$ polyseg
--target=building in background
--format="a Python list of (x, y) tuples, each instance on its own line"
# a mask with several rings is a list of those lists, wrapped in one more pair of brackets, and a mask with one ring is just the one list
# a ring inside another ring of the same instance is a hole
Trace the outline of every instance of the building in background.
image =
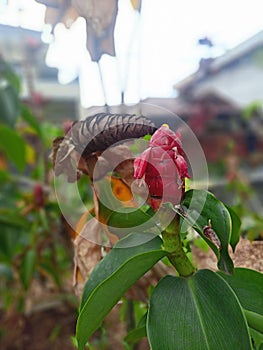
[(178, 104), (184, 105), (183, 117), (189, 124), (199, 139), (209, 160), (215, 161), (224, 155), (224, 154), (234, 143), (239, 154), (245, 156), (258, 150), (262, 151), (263, 147), (263, 117), (262, 113), (263, 99), (263, 31), (262, 31), (223, 55), (214, 59), (209, 58), (201, 60), (198, 71), (175, 84), (174, 87), (178, 94), (177, 101)]
[(263, 30), (254, 36), (232, 49), (228, 51), (223, 55), (214, 59), (201, 59), (198, 71), (179, 82), (173, 86), (182, 98), (197, 98), (211, 92), (228, 100), (238, 107), (243, 108), (256, 101), (263, 103)]
[(41, 39), (42, 33), (38, 31), (17, 27), (0, 24), (0, 54), (12, 67), (21, 79), (22, 85), (21, 98), (33, 107), (37, 107), (39, 120), (47, 120), (59, 123), (64, 120), (74, 120), (78, 119), (80, 106), (79, 93), (79, 86), (77, 80), (67, 85), (62, 85), (58, 83), (57, 74), (57, 69), (48, 67), (45, 63), (45, 58), (48, 47)]

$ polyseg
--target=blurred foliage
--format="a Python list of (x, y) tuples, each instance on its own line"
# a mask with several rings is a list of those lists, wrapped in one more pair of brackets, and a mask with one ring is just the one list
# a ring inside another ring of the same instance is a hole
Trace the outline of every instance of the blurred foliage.
[[(251, 184), (242, 180), (238, 178), (233, 179), (227, 184), (226, 189), (231, 194), (232, 198), (232, 203), (231, 207), (239, 217), (241, 221), (241, 229), (242, 235), (252, 241), (259, 239), (263, 239), (263, 219), (262, 214), (255, 210), (254, 206), (257, 202), (259, 200), (255, 191)], [(252, 208), (251, 203), (254, 203), (253, 207)], [(259, 205), (259, 210), (261, 205)]]
[(0, 296), (1, 302), (0, 307), (6, 309), (14, 305), (19, 311), (23, 311), (25, 299), (34, 280), (43, 286), (51, 282), (57, 292), (65, 293), (64, 281), (66, 277), (71, 277), (72, 265), (72, 253), (69, 230), (62, 218), (51, 183), (52, 177), (51, 165), (49, 159), (50, 148), (54, 137), (64, 134), (62, 129), (50, 123), (40, 122), (27, 105), (23, 104), (19, 96), (20, 88), (20, 79), (12, 70), (9, 65), (0, 58), (0, 223), (1, 227), (0, 234)]
[(222, 161), (212, 164), (210, 169), (209, 173), (213, 179), (211, 189), (219, 198), (227, 203), (239, 217), (241, 221), (241, 231), (242, 235), (252, 241), (254, 240), (263, 239), (263, 224), (262, 201), (262, 187), (260, 183), (256, 182), (254, 183), (249, 180), (249, 176), (247, 173), (247, 168), (242, 169), (240, 163), (238, 168), (233, 172), (229, 172), (226, 161)]
[(258, 101), (256, 101), (250, 104), (245, 108), (244, 109), (242, 114), (244, 119), (244, 120), (248, 121), (249, 120), (253, 117), (258, 116), (262, 116), (262, 102)]
[(13, 128), (15, 125), (20, 113), (20, 102), (19, 98), (20, 86), (20, 81), (17, 75), (13, 71), (9, 65), (0, 57), (0, 122), (2, 122)]

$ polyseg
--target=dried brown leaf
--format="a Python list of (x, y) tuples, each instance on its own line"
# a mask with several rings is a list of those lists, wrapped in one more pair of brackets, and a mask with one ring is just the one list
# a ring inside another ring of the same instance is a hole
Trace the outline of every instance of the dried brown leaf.
[(92, 218), (92, 219), (88, 221), (74, 241), (74, 264), (73, 287), (74, 285), (76, 295), (80, 298), (83, 291), (84, 285), (86, 281), (95, 267), (100, 261), (102, 259), (101, 240), (101, 231), (102, 229), (100, 224), (96, 218)]

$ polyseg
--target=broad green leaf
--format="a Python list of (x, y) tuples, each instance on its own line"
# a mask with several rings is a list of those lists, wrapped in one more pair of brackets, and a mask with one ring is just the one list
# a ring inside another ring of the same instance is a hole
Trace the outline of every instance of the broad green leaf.
[(21, 116), (28, 124), (41, 138), (43, 137), (42, 133), (42, 129), (41, 129), (39, 121), (34, 116), (29, 109), (29, 108), (24, 105), (22, 105), (21, 110)]
[[(202, 190), (190, 190), (186, 192), (182, 202), (181, 203), (184, 213), (178, 212), (184, 219), (188, 223), (196, 230), (209, 245), (216, 255), (218, 259), (218, 268), (227, 273), (232, 273), (234, 266), (228, 252), (228, 247), (231, 235), (232, 224), (231, 221), (231, 217), (227, 209), (222, 202), (217, 199), (212, 193)], [(211, 229), (215, 232), (221, 243), (221, 247), (220, 249), (209, 239), (204, 234), (204, 227), (209, 225), (211, 222)]]
[(1, 80), (0, 78), (0, 121), (13, 128), (20, 113), (20, 103), (18, 95), (13, 86), (12, 86), (5, 80)]
[(239, 242), (240, 236), (241, 221), (239, 217), (236, 213), (231, 207), (227, 206), (226, 207), (228, 210), (231, 217), (232, 225), (231, 236), (230, 240), (230, 244), (234, 253), (235, 249), (235, 248), (238, 242)]
[(195, 274), (188, 278), (169, 276), (164, 277), (156, 287), (151, 297), (148, 314), (147, 327), (147, 331), (148, 337), (152, 350), (158, 350), (162, 349), (169, 350), (183, 349), (192, 350), (223, 350), (230, 349), (247, 350), (251, 349), (250, 339), (246, 320), (241, 307), (236, 296), (228, 285), (219, 275), (209, 270), (200, 270)]
[(257, 313), (263, 316), (263, 274), (257, 271), (245, 268), (235, 268), (233, 275), (226, 275), (220, 272), (217, 273), (225, 279), (225, 280), (230, 286), (234, 291), (238, 298), (243, 308), (250, 311)]
[[(159, 237), (149, 233), (132, 233), (117, 243), (112, 250), (96, 267), (92, 273), (85, 286), (82, 298), (81, 306), (77, 324), (76, 334), (80, 350), (83, 350), (86, 343), (90, 337), (101, 324), (104, 318), (125, 292), (145, 273), (156, 263), (167, 254), (162, 248), (162, 241)], [(146, 243), (141, 244), (142, 240)]]
[(3, 125), (1, 126), (0, 127), (0, 150), (4, 152), (7, 156), (16, 166), (20, 171), (24, 170), (26, 163), (26, 151), (25, 142), (20, 135), (19, 135), (14, 131), (8, 127)]
[(36, 256), (36, 251), (33, 249), (29, 249), (31, 250), (27, 251), (24, 257), (20, 267), (20, 278), (23, 285), (25, 289), (28, 289), (29, 286), (33, 276), (35, 270)]
[(107, 223), (108, 228), (109, 227), (111, 232), (116, 233), (120, 237), (127, 234), (131, 232), (131, 228), (134, 230), (142, 232), (156, 225), (151, 216), (139, 209), (126, 207), (122, 207), (115, 211), (109, 216)]

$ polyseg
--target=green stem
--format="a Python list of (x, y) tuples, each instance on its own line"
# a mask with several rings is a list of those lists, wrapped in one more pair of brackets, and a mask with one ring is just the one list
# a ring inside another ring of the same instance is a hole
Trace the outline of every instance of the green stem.
[(171, 263), (175, 268), (179, 274), (179, 275), (183, 277), (187, 277), (193, 274), (196, 270), (188, 258), (183, 248), (182, 242), (180, 236), (179, 223), (179, 219), (177, 215), (168, 226), (162, 233), (163, 243), (164, 249), (169, 253), (168, 258)]

